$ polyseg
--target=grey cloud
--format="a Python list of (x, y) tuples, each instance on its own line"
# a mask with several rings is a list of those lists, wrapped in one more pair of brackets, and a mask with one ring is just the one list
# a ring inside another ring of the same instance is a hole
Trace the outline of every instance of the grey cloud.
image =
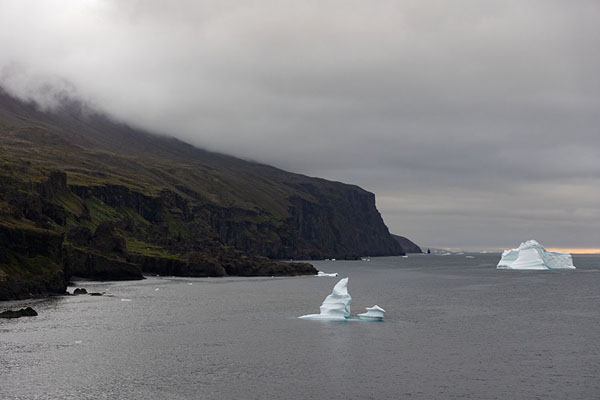
[(70, 95), (79, 94), (90, 103), (127, 122), (153, 131), (175, 135), (199, 146), (273, 164), (294, 171), (358, 184), (378, 194), (380, 209), (390, 228), (426, 244), (461, 246), (499, 246), (533, 237), (552, 246), (598, 247), (600, 236), (593, 226), (599, 222), (600, 193), (596, 189), (600, 173), (600, 79), (596, 71), (600, 70), (600, 4), (593, 0), (570, 3), (558, 0), (500, 1), (266, 1), (101, 1), (43, 2), (0, 0), (0, 81), (13, 92), (51, 106), (55, 100), (47, 82)]

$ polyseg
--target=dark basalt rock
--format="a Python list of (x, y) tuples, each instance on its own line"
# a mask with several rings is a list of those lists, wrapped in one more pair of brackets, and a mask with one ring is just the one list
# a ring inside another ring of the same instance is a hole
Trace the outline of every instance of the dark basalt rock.
[(305, 263), (275, 261), (262, 257), (251, 258), (247, 257), (238, 258), (230, 260), (223, 265), (228, 275), (243, 276), (282, 276), (305, 275), (315, 275), (319, 272), (311, 264)]
[(52, 171), (49, 175), (46, 181), (42, 182), (37, 185), (37, 189), (41, 197), (47, 199), (51, 199), (59, 194), (68, 190), (67, 185), (67, 174), (63, 171)]
[(143, 279), (142, 272), (140, 265), (128, 262), (122, 259), (107, 256), (88, 249), (78, 248), (71, 246), (64, 246), (65, 260), (64, 259), (65, 268), (69, 271), (70, 275), (84, 278), (100, 280), (130, 280)]
[(141, 266), (143, 273), (148, 274), (156, 274), (166, 276), (184, 276), (179, 273), (185, 269), (186, 261), (178, 259), (155, 256), (147, 256), (136, 254), (129, 254), (128, 260), (131, 262)]
[(89, 247), (92, 243), (93, 235), (89, 228), (82, 226), (77, 226), (77, 227), (70, 229), (66, 236), (67, 240), (75, 246), (82, 247)]
[(123, 255), (127, 253), (125, 240), (116, 233), (115, 226), (112, 222), (102, 222), (97, 228), (93, 237), (93, 248), (101, 252), (114, 253)]
[(402, 236), (392, 234), (391, 236), (402, 246), (403, 250), (407, 253), (422, 253), (422, 249), (416, 244), (407, 238)]
[(22, 227), (0, 224), (0, 301), (27, 298), (52, 294), (65, 294), (67, 285), (67, 277), (62, 266), (62, 255), (61, 244), (63, 239), (62, 235), (54, 232), (28, 227)]
[(225, 276), (226, 272), (218, 259), (209, 256), (209, 255), (196, 252), (189, 254), (188, 261), (182, 269), (178, 273), (179, 276), (199, 277), (216, 277)]
[(241, 276), (281, 276), (304, 275), (314, 275), (318, 272), (311, 264), (274, 261), (264, 257), (248, 257), (236, 253), (232, 256), (225, 255), (215, 256), (206, 253), (193, 252), (188, 257), (187, 261), (161, 257), (134, 255), (130, 256), (130, 260), (141, 265), (144, 273), (149, 274), (156, 274), (166, 276), (211, 277), (219, 277), (228, 275)]
[(37, 316), (38, 314), (35, 310), (30, 307), (26, 307), (18, 310), (12, 311), (14, 310), (8, 310), (1, 313), (0, 314), (0, 318), (15, 318), (26, 317)]

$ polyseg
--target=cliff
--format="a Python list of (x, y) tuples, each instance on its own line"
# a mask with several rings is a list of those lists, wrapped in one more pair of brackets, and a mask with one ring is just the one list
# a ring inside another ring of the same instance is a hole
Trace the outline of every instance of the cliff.
[[(65, 238), (59, 247), (65, 272), (97, 279), (120, 278), (139, 278), (143, 272), (171, 271), (175, 274), (198, 276), (277, 274), (313, 273), (314, 269), (302, 264), (283, 264), (267, 259), (355, 258), (362, 255), (403, 255), (403, 249), (390, 234), (375, 206), (375, 195), (355, 186), (291, 173), (272, 167), (202, 150), (175, 139), (151, 134), (116, 122), (74, 101), (67, 101), (54, 111), (40, 111), (33, 105), (15, 99), (0, 91), (0, 224), (16, 223), (52, 233)], [(103, 238), (116, 246), (109, 251), (101, 242)], [(106, 228), (108, 222), (112, 228), (108, 236), (97, 230)]]
[(6, 224), (0, 224), (0, 300), (9, 300), (65, 292), (67, 279), (62, 264), (62, 252), (61, 248), (62, 238), (60, 234), (26, 225)]
[(392, 234), (392, 236), (401, 246), (405, 253), (422, 253), (422, 249), (416, 244), (407, 238), (402, 236)]

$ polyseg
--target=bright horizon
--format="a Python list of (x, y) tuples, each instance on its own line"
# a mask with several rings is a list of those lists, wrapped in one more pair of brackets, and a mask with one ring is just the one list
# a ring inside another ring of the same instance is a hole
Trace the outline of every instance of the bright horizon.
[[(489, 248), (481, 248), (475, 249), (471, 248), (467, 248), (427, 246), (420, 246), (423, 251), (426, 251), (428, 247), (432, 249), (439, 249), (454, 252), (481, 253), (480, 252), (496, 253), (500, 253), (505, 250), (511, 248), (517, 248), (518, 244), (517, 246), (503, 248), (499, 247)], [(565, 252), (572, 254), (600, 254), (600, 248), (574, 248), (552, 247), (546, 247), (546, 250), (551, 251)]]
[(547, 250), (552, 251), (567, 252), (573, 254), (600, 254), (600, 248), (547, 248)]

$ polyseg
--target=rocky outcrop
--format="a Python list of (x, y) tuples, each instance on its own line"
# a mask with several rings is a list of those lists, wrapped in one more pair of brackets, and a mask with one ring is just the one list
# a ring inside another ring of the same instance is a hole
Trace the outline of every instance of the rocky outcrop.
[(2, 312), (0, 312), (0, 319), (3, 318), (7, 319), (12, 318), (28, 317), (37, 316), (38, 314), (35, 310), (30, 307), (26, 307), (18, 310), (9, 310)]
[(315, 200), (311, 201), (299, 196), (290, 197), (291, 204), (290, 211), (291, 217), (287, 220), (285, 225), (292, 234), (285, 238), (291, 242), (284, 242), (287, 251), (280, 258), (347, 258), (352, 259), (364, 255), (376, 256), (391, 255), (404, 255), (403, 250), (391, 236), (375, 206), (375, 198), (373, 194), (353, 186), (345, 185), (333, 193), (304, 185)]
[(128, 254), (124, 238), (117, 234), (114, 223), (106, 221), (99, 224), (93, 235), (87, 227), (77, 227), (70, 230), (67, 235), (70, 244), (64, 246), (64, 265), (69, 274), (78, 277), (101, 280), (116, 280), (143, 279), (141, 266), (128, 261)]
[(37, 190), (41, 197), (45, 199), (52, 199), (64, 192), (68, 191), (67, 184), (67, 174), (63, 171), (51, 171), (48, 176), (46, 180), (36, 185)]
[(142, 270), (140, 265), (128, 262), (126, 260), (101, 254), (94, 250), (81, 248), (65, 245), (64, 247), (65, 261), (64, 259), (65, 270), (69, 272), (69, 276), (100, 280), (128, 280), (143, 279)]
[(126, 243), (124, 239), (116, 233), (114, 224), (106, 221), (99, 224), (92, 239), (92, 245), (94, 249), (102, 253), (112, 253), (120, 255), (126, 255), (127, 251), (126, 247)]
[(164, 211), (162, 197), (149, 196), (132, 190), (122, 185), (108, 185), (92, 186), (70, 185), (70, 189), (74, 194), (83, 199), (96, 198), (111, 207), (117, 208), (122, 207), (126, 207), (133, 210), (145, 219), (151, 222), (160, 222)]
[(62, 266), (62, 252), (61, 245), (63, 238), (61, 234), (31, 227), (0, 224), (0, 300), (7, 300), (54, 294), (66, 293), (67, 279)]
[(275, 259), (322, 259), (326, 258), (355, 259), (363, 255), (379, 256), (388, 255), (404, 255), (403, 249), (391, 236), (375, 206), (375, 196), (357, 187), (342, 184), (338, 191), (330, 191), (310, 185), (303, 185), (302, 189), (306, 191), (308, 196), (295, 195), (288, 198), (288, 212), (290, 216), (277, 226), (268, 216), (255, 211), (232, 208), (225, 209), (216, 207), (208, 207), (208, 220), (222, 242), (253, 256), (264, 256)]
[(282, 276), (305, 275), (315, 275), (319, 272), (311, 264), (305, 263), (292, 262), (274, 261), (267, 258), (263, 258), (259, 257), (255, 258), (242, 257), (224, 262), (224, 268), (228, 275), (243, 276)]
[(422, 253), (422, 249), (416, 244), (407, 238), (402, 236), (392, 234), (392, 237), (400, 244), (403, 249), (405, 253)]
[(281, 276), (304, 275), (314, 275), (318, 272), (311, 264), (274, 261), (264, 257), (231, 256), (219, 257), (214, 257), (206, 254), (192, 253), (187, 260), (150, 256), (133, 255), (129, 258), (140, 265), (145, 274), (154, 274), (170, 276), (203, 277), (240, 276)]
[(142, 270), (144, 274), (155, 274), (165, 276), (207, 277), (221, 277), (226, 275), (225, 270), (217, 260), (208, 256), (200, 256), (195, 253), (186, 260), (166, 257), (137, 255), (130, 255), (129, 259), (141, 266)]
[(70, 229), (67, 234), (66, 238), (69, 242), (75, 246), (84, 247), (88, 247), (92, 245), (93, 234), (88, 227), (82, 226), (77, 226), (77, 227)]

